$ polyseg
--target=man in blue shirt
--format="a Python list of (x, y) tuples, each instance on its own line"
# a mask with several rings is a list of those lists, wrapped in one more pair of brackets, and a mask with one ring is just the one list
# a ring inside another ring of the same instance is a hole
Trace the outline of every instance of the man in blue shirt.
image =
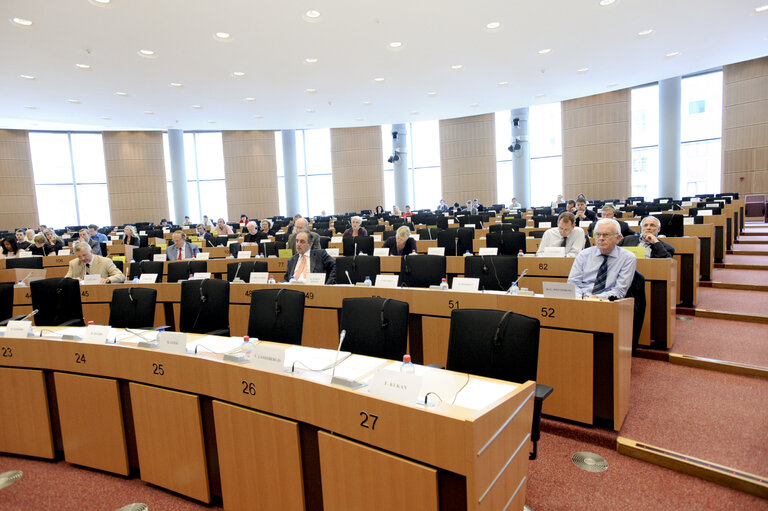
[(606, 298), (613, 296), (617, 298), (624, 298), (633, 280), (636, 266), (636, 258), (632, 253), (617, 246), (622, 237), (620, 233), (620, 227), (617, 221), (613, 219), (602, 219), (597, 222), (595, 229), (595, 246), (583, 250), (576, 256), (569, 275), (568, 282), (574, 284), (579, 295)]
[(106, 235), (97, 231), (99, 227), (95, 224), (91, 224), (88, 226), (90, 239), (91, 239), (99, 243), (105, 242), (109, 241)]

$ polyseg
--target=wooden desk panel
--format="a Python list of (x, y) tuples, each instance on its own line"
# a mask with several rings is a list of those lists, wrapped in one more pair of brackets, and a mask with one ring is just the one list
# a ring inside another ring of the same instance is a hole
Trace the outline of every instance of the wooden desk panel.
[[(0, 367), (0, 403), (0, 451), (4, 452), (50, 459), (54, 458), (54, 445), (44, 373), (40, 370)], [(19, 351), (18, 344), (13, 343), (8, 339), (4, 339), (0, 341), (3, 358), (1, 363), (14, 362), (18, 357)]]
[(700, 240), (700, 260), (699, 264), (701, 280), (706, 281), (711, 280), (714, 264), (714, 233), (715, 229), (713, 224), (695, 224), (693, 225), (685, 225), (684, 230), (685, 236), (696, 237)]

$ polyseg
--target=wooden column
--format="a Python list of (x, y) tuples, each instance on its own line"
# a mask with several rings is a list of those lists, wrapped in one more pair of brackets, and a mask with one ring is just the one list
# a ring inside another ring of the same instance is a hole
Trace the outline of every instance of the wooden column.
[(255, 219), (279, 214), (279, 203), (275, 139), (274, 131), (222, 131), (228, 215), (229, 220), (237, 220), (243, 213)]
[(0, 130), (0, 166), (3, 176), (3, 185), (0, 189), (0, 229), (10, 230), (21, 227), (37, 227), (39, 222), (34, 179), (29, 143), (28, 132), (19, 130)]
[(462, 205), (469, 199), (478, 198), (482, 204), (489, 205), (495, 203), (497, 199), (496, 163), (495, 142), (495, 115), (494, 113), (454, 119), (441, 120), (439, 125), (440, 133), (440, 152), (442, 183), (442, 195), (448, 204), (457, 201)]
[(331, 128), (331, 157), (333, 173), (334, 201), (334, 212), (339, 213), (369, 209), (374, 210), (376, 206), (384, 204), (383, 161), (382, 135), (380, 125), (357, 128)]

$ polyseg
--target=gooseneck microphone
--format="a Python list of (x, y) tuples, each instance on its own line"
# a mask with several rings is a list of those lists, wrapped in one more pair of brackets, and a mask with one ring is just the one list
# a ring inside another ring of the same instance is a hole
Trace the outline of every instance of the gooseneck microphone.
[(22, 318), (21, 321), (26, 320), (36, 315), (39, 311), (39, 309), (34, 309), (34, 310)]
[(338, 365), (338, 361), (341, 349), (344, 339), (346, 335), (346, 330), (342, 330), (340, 334), (340, 339), (335, 359), (334, 365), (332, 370), (331, 379), (333, 380), (335, 373), (336, 366)]
[(512, 284), (509, 289), (510, 289), (511, 291), (512, 287), (516, 286), (521, 279), (528, 273), (528, 269), (527, 268), (523, 270), (523, 271), (518, 278)]

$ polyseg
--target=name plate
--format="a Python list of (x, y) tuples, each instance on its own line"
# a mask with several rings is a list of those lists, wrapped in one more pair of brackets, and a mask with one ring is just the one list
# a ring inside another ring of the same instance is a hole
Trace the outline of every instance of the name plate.
[(497, 255), (498, 253), (498, 248), (496, 247), (483, 247), (479, 249), (479, 255), (483, 256), (486, 255)]
[(254, 284), (267, 284), (268, 280), (269, 272), (250, 272), (249, 283)]
[(453, 219), (448, 219), (447, 222), (448, 225), (452, 225), (455, 224), (455, 220)]
[(415, 404), (421, 388), (422, 377), (411, 374), (396, 372), (385, 370), (377, 370), (370, 383), (370, 394), (375, 397), (399, 402), (409, 404)]
[(622, 248), (629, 251), (633, 253), (637, 259), (644, 259), (646, 256), (646, 248), (641, 246), (623, 246), (625, 247), (620, 247)]
[(287, 259), (292, 257), (293, 253), (291, 249), (286, 248), (284, 249), (279, 249), (278, 252), (278, 257)]
[(312, 285), (324, 285), (326, 280), (326, 273), (308, 273), (306, 276), (305, 283)]
[(239, 250), (237, 254), (237, 259), (247, 259), (251, 258), (251, 252), (246, 250)]
[(683, 201), (681, 205), (682, 207), (689, 206), (689, 207), (693, 205), (693, 202), (691, 201)]
[(156, 283), (157, 278), (158, 274), (146, 273), (142, 273), (139, 278), (139, 283), (143, 284), (147, 284)]
[(210, 253), (206, 252), (198, 252), (195, 257), (195, 259), (202, 260), (208, 260), (210, 255)]
[(375, 234), (372, 236), (374, 242), (382, 242), (382, 235), (380, 234)]
[(210, 279), (211, 277), (211, 273), (209, 272), (195, 272), (191, 278), (188, 280), (199, 280)]
[(121, 238), (118, 236), (110, 236), (110, 240), (115, 241), (119, 240)]
[(27, 337), (31, 331), (32, 323), (30, 320), (13, 320), (8, 322), (5, 331), (5, 337)]
[(139, 231), (139, 235), (142, 236), (146, 236), (147, 234), (147, 232), (145, 231)]
[(409, 237), (417, 241), (420, 239), (420, 235), (418, 234), (411, 234)]
[(153, 254), (153, 261), (167, 261), (167, 254)]
[(706, 209), (701, 209), (697, 211), (697, 216), (712, 216), (712, 210)]
[(576, 297), (576, 290), (575, 285), (565, 282), (548, 282), (546, 281), (542, 283), (543, 294), (545, 297), (560, 298), (567, 298), (572, 299)]
[(71, 250), (69, 249), (62, 249), (57, 252), (57, 255), (61, 256), (65, 255), (69, 255), (71, 254)]
[(717, 203), (709, 203), (704, 207), (711, 208), (716, 208), (721, 207), (721, 204)]
[(684, 217), (683, 220), (684, 220), (683, 224), (686, 225), (693, 225), (695, 224), (694, 217)]
[(541, 228), (550, 228), (552, 227), (551, 222), (539, 222), (538, 227)]
[(338, 248), (327, 248), (326, 251), (328, 254), (329, 255), (333, 257), (337, 257), (340, 255), (339, 250)]
[(109, 332), (111, 327), (108, 325), (88, 325), (85, 330), (85, 333), (82, 340), (86, 341), (98, 343), (106, 343)]
[(445, 254), (445, 247), (428, 247), (427, 252), (428, 255), (433, 255), (444, 256)]
[(108, 246), (112, 246), (113, 244), (113, 242), (112, 241), (109, 241), (105, 242), (105, 245)]
[(627, 220), (626, 222), (629, 227), (637, 226), (639, 225), (639, 221), (635, 220)]
[(20, 258), (32, 257), (32, 253), (30, 251), (24, 250), (19, 250), (17, 253), (17, 257)]
[(565, 257), (566, 251), (566, 247), (545, 247), (543, 250), (543, 257)]
[(399, 275), (386, 275), (380, 274), (376, 276), (375, 283), (375, 287), (390, 288), (397, 288), (398, 284)]
[(479, 288), (479, 278), (459, 277), (455, 277), (452, 282), (452, 286), (451, 289), (455, 291), (473, 292), (477, 292)]
[(81, 283), (85, 285), (100, 284), (101, 279), (101, 276), (97, 274), (88, 274), (90, 275), (85, 275)]
[(227, 245), (226, 246), (228, 247), (234, 243), (238, 243), (237, 239), (231, 239), (227, 241)]
[(379, 247), (381, 248), (374, 248), (374, 252), (373, 255), (377, 257), (384, 257), (389, 256), (389, 249), (387, 248), (383, 248)]
[(285, 350), (273, 347), (260, 345), (257, 344), (254, 348), (251, 357), (251, 365), (258, 369), (274, 372), (282, 372), (284, 368), (285, 354)]
[(330, 241), (332, 243), (342, 243), (343, 241), (343, 237), (341, 236), (333, 236)]
[(157, 338), (159, 350), (165, 352), (180, 354), (186, 354), (187, 335), (185, 333), (164, 331), (159, 333)]

